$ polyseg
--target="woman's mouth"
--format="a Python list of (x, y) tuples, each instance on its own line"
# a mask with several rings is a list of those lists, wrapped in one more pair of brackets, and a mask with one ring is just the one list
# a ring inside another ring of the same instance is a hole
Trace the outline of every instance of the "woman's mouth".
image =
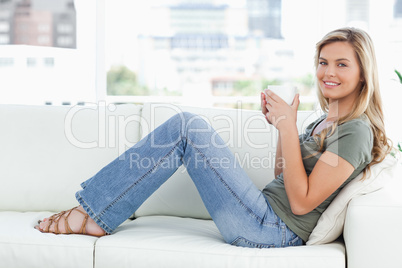
[(341, 84), (339, 83), (338, 83), (330, 81), (323, 81), (324, 85), (328, 87), (333, 87), (338, 86)]

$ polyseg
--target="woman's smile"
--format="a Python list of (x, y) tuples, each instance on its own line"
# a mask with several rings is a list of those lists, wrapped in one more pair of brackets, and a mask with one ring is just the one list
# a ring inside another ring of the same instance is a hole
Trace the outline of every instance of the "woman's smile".
[(340, 83), (339, 83), (331, 81), (323, 81), (323, 82), (325, 86), (325, 87), (330, 88), (334, 88), (342, 84)]

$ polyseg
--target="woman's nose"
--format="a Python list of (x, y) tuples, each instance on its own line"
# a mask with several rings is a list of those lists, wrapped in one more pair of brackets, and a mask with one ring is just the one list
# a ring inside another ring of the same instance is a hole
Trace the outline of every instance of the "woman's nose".
[(335, 72), (334, 67), (328, 65), (326, 69), (325, 74), (330, 77), (334, 77), (335, 76)]

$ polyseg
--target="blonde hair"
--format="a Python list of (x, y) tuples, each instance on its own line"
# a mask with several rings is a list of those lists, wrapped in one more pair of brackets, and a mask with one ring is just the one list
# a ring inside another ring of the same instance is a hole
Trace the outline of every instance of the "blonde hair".
[[(364, 114), (368, 117), (374, 138), (373, 148), (371, 153), (372, 157), (371, 163), (364, 169), (363, 178), (364, 179), (371, 166), (382, 161), (392, 148), (392, 143), (387, 137), (385, 131), (382, 103), (379, 86), (379, 82), (376, 58), (373, 43), (369, 35), (364, 31), (359, 29), (346, 27), (332, 31), (323, 37), (323, 39), (316, 44), (315, 67), (317, 68), (319, 63), (320, 52), (325, 45), (337, 42), (348, 42), (354, 49), (359, 64), (362, 81), (362, 87), (358, 96), (350, 113), (336, 120), (331, 128), (323, 130), (316, 139), (319, 143), (321, 152), (323, 150), (324, 140), (328, 133), (332, 134), (337, 126), (345, 122), (359, 117)], [(328, 112), (329, 108), (329, 100), (324, 97), (317, 83), (318, 91), (318, 97), (321, 108), (324, 112)]]

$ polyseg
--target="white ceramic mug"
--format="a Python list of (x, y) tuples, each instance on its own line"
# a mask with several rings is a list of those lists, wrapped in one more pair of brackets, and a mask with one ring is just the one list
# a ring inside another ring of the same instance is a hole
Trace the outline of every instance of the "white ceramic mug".
[[(291, 105), (296, 94), (296, 87), (292, 86), (284, 85), (268, 85), (267, 88), (273, 92), (281, 98), (287, 103), (290, 105)], [(264, 89), (264, 93), (266, 94), (266, 89)]]

